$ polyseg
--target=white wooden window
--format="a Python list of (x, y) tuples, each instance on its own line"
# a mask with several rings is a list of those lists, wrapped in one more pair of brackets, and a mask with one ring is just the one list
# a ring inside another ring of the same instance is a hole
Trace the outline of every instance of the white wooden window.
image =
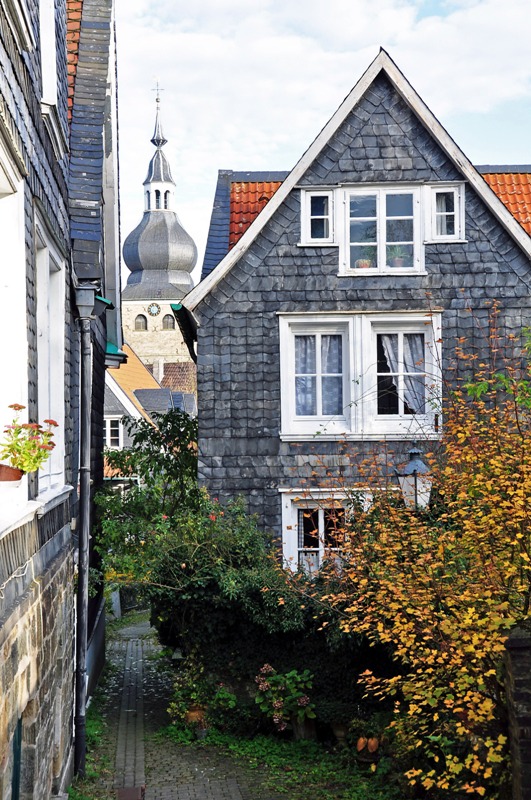
[(392, 314), (287, 315), (280, 317), (281, 404), (282, 413), (281, 434), (282, 439), (308, 439), (318, 435), (325, 438), (405, 438), (409, 436), (437, 436), (441, 422), (439, 404), (441, 388), (440, 361), (440, 314), (404, 312)]
[(301, 191), (302, 214), (301, 225), (301, 243), (306, 244), (315, 243), (321, 245), (334, 243), (334, 193), (330, 191)]
[(348, 190), (345, 197), (345, 205), (347, 217), (347, 229), (343, 264), (346, 271), (368, 270), (382, 272), (404, 272), (419, 271), (421, 267), (420, 208), (420, 188), (364, 189)]
[(119, 417), (113, 418), (109, 417), (104, 420), (105, 427), (104, 430), (104, 446), (113, 449), (123, 449), (123, 425)]
[(282, 535), (283, 557), (286, 565), (294, 571), (301, 570), (311, 575), (316, 574), (325, 559), (338, 559), (346, 535), (345, 524), (346, 516), (352, 512), (346, 503), (344, 490), (333, 490), (316, 488), (310, 493), (300, 490), (282, 490)]
[(454, 241), (464, 239), (464, 185), (435, 186), (429, 187), (429, 199), (427, 203), (428, 215), (426, 226), (426, 241)]
[(65, 279), (64, 260), (48, 236), (44, 226), (38, 219), (36, 223), (37, 308), (38, 419), (41, 423), (46, 419), (54, 419), (59, 425), (54, 430), (54, 448), (39, 472), (39, 493), (64, 486), (65, 379)]
[(349, 413), (348, 322), (332, 317), (316, 321), (303, 319), (289, 320), (281, 318), (281, 363), (284, 412), (290, 430), (302, 434), (314, 434), (321, 429), (332, 430), (339, 433), (348, 426), (347, 417)]

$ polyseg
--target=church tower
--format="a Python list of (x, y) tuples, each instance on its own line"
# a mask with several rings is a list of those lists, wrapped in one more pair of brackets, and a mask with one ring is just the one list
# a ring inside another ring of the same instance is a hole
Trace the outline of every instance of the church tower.
[(160, 98), (157, 91), (155, 131), (151, 140), (156, 149), (150, 162), (144, 184), (144, 212), (141, 222), (126, 238), (123, 249), (124, 260), (131, 273), (122, 292), (122, 313), (124, 338), (162, 386), (178, 391), (190, 392), (196, 390), (195, 368), (176, 322), (171, 306), (179, 302), (193, 287), (191, 273), (197, 261), (197, 249), (193, 240), (182, 226), (174, 209), (174, 194), (175, 184), (163, 148), (167, 141), (163, 134), (160, 116)]

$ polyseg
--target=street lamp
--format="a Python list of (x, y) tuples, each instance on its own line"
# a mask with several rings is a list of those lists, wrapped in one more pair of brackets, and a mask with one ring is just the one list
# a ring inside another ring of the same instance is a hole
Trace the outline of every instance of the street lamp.
[(416, 512), (419, 508), (424, 509), (428, 507), (429, 503), (432, 484), (431, 480), (427, 475), (429, 468), (420, 458), (421, 452), (417, 447), (413, 447), (409, 452), (409, 461), (401, 473), (396, 470), (395, 471), (398, 478), (402, 494), (406, 506), (413, 507)]

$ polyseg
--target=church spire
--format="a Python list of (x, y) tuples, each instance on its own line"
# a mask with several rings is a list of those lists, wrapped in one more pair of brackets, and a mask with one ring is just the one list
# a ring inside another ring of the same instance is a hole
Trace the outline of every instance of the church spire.
[(153, 136), (151, 140), (152, 144), (159, 148), (163, 146), (167, 143), (167, 139), (164, 136), (162, 129), (162, 125), (160, 119), (160, 94), (159, 85), (157, 81), (156, 96), (156, 115), (155, 128)]

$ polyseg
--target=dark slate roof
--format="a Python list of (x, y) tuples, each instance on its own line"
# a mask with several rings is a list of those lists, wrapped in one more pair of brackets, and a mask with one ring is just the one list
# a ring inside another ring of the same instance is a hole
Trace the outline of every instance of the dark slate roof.
[(149, 164), (146, 178), (143, 185), (153, 182), (168, 182), (174, 185), (176, 185), (172, 177), (169, 163), (165, 155), (161, 149), (157, 148)]
[(237, 172), (230, 170), (219, 170), (214, 201), (201, 276), (202, 280), (212, 271), (228, 252), (230, 248), (231, 198), (231, 186), (235, 183), (281, 183), (290, 172), (284, 171), (247, 171)]
[(102, 197), (104, 152), (103, 147), (103, 134), (105, 117), (107, 81), (112, 30), (112, 0), (84, 0), (79, 37), (78, 61), (76, 70), (70, 135), (69, 205), (73, 246), (73, 262), (76, 275), (81, 280), (97, 280), (103, 277), (101, 261), (101, 244), (103, 236)]
[(155, 413), (163, 414), (172, 409), (178, 409), (194, 416), (196, 415), (197, 411), (195, 395), (186, 393), (177, 392), (173, 392), (169, 389), (163, 388), (158, 389), (138, 389), (134, 391), (134, 395), (145, 410), (151, 415)]

